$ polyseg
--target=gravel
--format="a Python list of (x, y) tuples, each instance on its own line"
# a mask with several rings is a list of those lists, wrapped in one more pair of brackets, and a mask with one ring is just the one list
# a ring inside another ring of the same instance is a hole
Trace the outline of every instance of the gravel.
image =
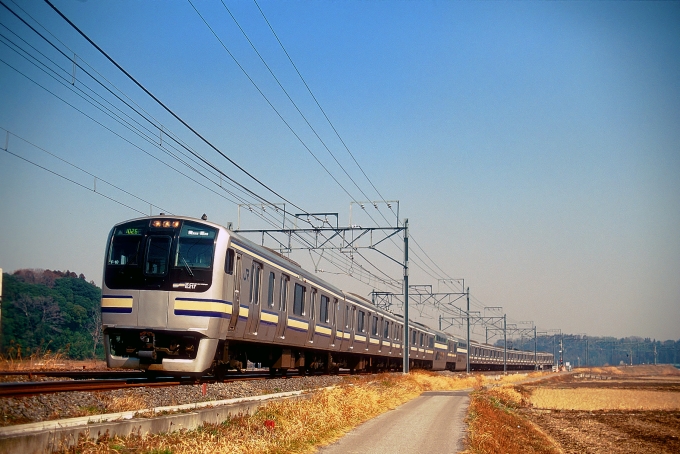
[(25, 397), (9, 398), (0, 398), (0, 426), (14, 425), (41, 421), (159, 407), (246, 397), (282, 392), (315, 389), (335, 385), (344, 380), (340, 376), (309, 376), (259, 380), (206, 384), (206, 396), (202, 392), (203, 385), (184, 385), (165, 387), (141, 387), (109, 391), (56, 393)]

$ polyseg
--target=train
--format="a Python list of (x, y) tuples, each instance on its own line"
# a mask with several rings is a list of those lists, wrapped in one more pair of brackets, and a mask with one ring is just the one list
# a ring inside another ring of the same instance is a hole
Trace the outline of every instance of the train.
[[(208, 374), (222, 379), (230, 370), (242, 371), (253, 365), (270, 370), (271, 375), (284, 374), (292, 368), (304, 373), (321, 372), (336, 373), (342, 368), (353, 372), (401, 370), (405, 335), (403, 317), (377, 307), (361, 295), (345, 292), (302, 268), (299, 264), (271, 249), (258, 245), (218, 224), (192, 217), (161, 215), (134, 219), (115, 224), (107, 239), (102, 287), (101, 312), (107, 367), (143, 370), (150, 373), (198, 377)], [(465, 340), (410, 320), (408, 338), (410, 368), (458, 371), (466, 370), (467, 355), (473, 370), (504, 370), (504, 348)], [(543, 369), (553, 366), (553, 354), (508, 350), (507, 369)]]

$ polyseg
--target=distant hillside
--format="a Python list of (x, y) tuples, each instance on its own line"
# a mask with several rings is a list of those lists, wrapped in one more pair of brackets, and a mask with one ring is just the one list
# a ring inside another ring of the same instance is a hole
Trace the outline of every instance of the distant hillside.
[(95, 357), (103, 358), (100, 309), (101, 289), (92, 282), (87, 282), (84, 275), (68, 271), (64, 272), (38, 269), (21, 269), (12, 274), (3, 273), (2, 324), (2, 334), (0, 341), (3, 355), (14, 357), (20, 356), (25, 358), (34, 353), (57, 352), (74, 359), (83, 359)]

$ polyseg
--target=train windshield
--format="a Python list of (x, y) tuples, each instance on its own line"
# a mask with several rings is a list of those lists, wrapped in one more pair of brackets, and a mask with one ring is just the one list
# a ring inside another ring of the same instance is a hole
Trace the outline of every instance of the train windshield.
[(204, 291), (210, 287), (212, 279), (212, 269), (217, 229), (195, 222), (163, 219), (157, 220), (134, 221), (115, 227), (111, 234), (107, 252), (105, 275), (105, 281), (108, 288), (127, 289), (148, 289)]

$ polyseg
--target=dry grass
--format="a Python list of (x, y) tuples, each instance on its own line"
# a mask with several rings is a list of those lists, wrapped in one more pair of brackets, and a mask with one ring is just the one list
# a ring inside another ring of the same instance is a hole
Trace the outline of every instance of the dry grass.
[(22, 357), (20, 349), (17, 354), (0, 355), (0, 371), (45, 370), (61, 370), (106, 369), (106, 365), (105, 361), (99, 360), (74, 360), (68, 359), (62, 352), (41, 351), (35, 352), (26, 358)]
[(478, 389), (471, 396), (471, 401), (467, 419), (468, 427), (467, 448), (466, 453), (475, 454), (497, 453), (512, 454), (537, 453), (561, 453), (559, 447), (533, 423), (515, 411), (523, 401), (524, 397), (511, 386), (503, 386), (488, 390)]
[(604, 410), (680, 410), (680, 393), (670, 392), (623, 389), (598, 389), (586, 388), (564, 389), (540, 388), (533, 390), (529, 401), (535, 408), (561, 410), (579, 410), (583, 411)]
[(287, 400), (275, 402), (262, 407), (253, 415), (234, 418), (217, 425), (206, 425), (196, 430), (122, 438), (102, 439), (96, 442), (83, 441), (69, 452), (90, 453), (135, 452), (200, 453), (298, 453), (313, 452), (318, 446), (330, 444), (361, 423), (398, 406), (416, 397), (425, 391), (452, 390), (479, 387), (490, 380), (479, 376), (460, 378), (419, 371), (406, 375), (384, 374), (367, 378), (351, 377), (341, 386), (317, 392), (308, 400)]
[(149, 405), (147, 401), (139, 396), (134, 396), (126, 395), (128, 396), (114, 397), (105, 402), (106, 413), (113, 413), (142, 410), (149, 408)]
[(670, 365), (660, 365), (656, 366), (650, 365), (640, 365), (636, 366), (608, 366), (584, 368), (578, 369), (578, 372), (592, 373), (617, 376), (636, 375), (643, 375), (648, 377), (659, 376), (675, 376), (680, 375), (680, 370)]

